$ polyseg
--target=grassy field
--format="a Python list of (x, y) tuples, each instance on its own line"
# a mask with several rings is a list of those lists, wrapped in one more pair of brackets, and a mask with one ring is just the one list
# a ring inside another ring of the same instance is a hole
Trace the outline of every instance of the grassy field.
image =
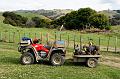
[[(18, 53), (17, 50), (17, 45), (12, 43), (11, 44), (5, 43), (1, 43), (0, 46), (0, 79), (34, 79), (32, 78), (37, 79), (120, 79), (120, 69), (100, 64), (96, 67), (98, 68), (89, 68), (82, 64), (74, 63), (70, 62), (72, 61), (67, 60), (63, 66), (56, 67), (50, 66), (50, 64), (46, 61), (42, 61), (36, 64), (32, 65), (21, 65), (19, 61), (20, 55), (19, 51)], [(113, 53), (111, 53), (112, 55), (113, 55)], [(116, 56), (116, 54), (114, 54), (114, 55)]]
[[(0, 18), (0, 33), (2, 34), (2, 38), (5, 38), (5, 35), (8, 42), (9, 40), (9, 33), (10, 35), (10, 41), (13, 41), (13, 33), (15, 33), (15, 43), (8, 43), (0, 42), (0, 79), (120, 79), (120, 67), (118, 67), (119, 65), (116, 67), (112, 66), (113, 62), (109, 65), (105, 65), (100, 63), (97, 67), (98, 68), (89, 68), (87, 67), (83, 64), (76, 63), (72, 63), (70, 60), (66, 60), (65, 64), (63, 66), (55, 67), (51, 66), (47, 61), (42, 61), (36, 64), (32, 65), (21, 65), (19, 61), (19, 59), (21, 55), (18, 51), (17, 53), (17, 44), (20, 38), (24, 36), (27, 36), (33, 38), (34, 38), (36, 34), (37, 39), (38, 38), (40, 38), (40, 32), (42, 32), (44, 41), (46, 41), (46, 33), (49, 33), (50, 38), (48, 39), (52, 40), (56, 39), (54, 37), (56, 31), (57, 35), (57, 39), (59, 39), (60, 34), (62, 34), (62, 38), (63, 40), (67, 40), (69, 38), (67, 37), (69, 34), (71, 42), (70, 43), (70, 47), (68, 50), (71, 52), (67, 52), (67, 58), (72, 57), (74, 34), (75, 35), (76, 41), (77, 44), (79, 42), (80, 34), (82, 37), (82, 42), (87, 43), (88, 39), (88, 38), (92, 38), (94, 42), (98, 45), (98, 40), (100, 36), (101, 40), (101, 45), (106, 47), (108, 42), (107, 42), (109, 35), (111, 35), (110, 46), (113, 47), (115, 46), (115, 38), (117, 35), (119, 39), (120, 38), (120, 34), (119, 31), (120, 27), (119, 26), (115, 27), (112, 27), (112, 32), (108, 34), (108, 33), (103, 34), (103, 33), (98, 34), (92, 33), (86, 34), (88, 33), (83, 34), (78, 31), (65, 31), (59, 32), (59, 31), (55, 29), (39, 28), (25, 28), (13, 27), (13, 26), (2, 23), (2, 22), (4, 18), (1, 15)], [(114, 57), (111, 61), (111, 62), (113, 61), (119, 64), (119, 59), (120, 55), (119, 53), (109, 52), (102, 52), (100, 53), (104, 56), (103, 57)], [(120, 40), (118, 40), (118, 47), (120, 47)], [(102, 58), (101, 62), (102, 61), (107, 59)], [(19, 34), (20, 32), (20, 36), (19, 38)], [(106, 62), (107, 64), (107, 61)]]

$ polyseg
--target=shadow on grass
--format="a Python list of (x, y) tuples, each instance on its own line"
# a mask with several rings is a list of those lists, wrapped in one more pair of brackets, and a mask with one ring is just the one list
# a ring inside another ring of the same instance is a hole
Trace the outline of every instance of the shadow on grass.
[[(21, 65), (20, 60), (19, 58), (9, 57), (3, 57), (5, 58), (0, 58), (0, 63), (3, 64), (14, 64), (12, 65), (16, 64), (17, 65)], [(74, 60), (70, 59), (66, 59), (64, 64), (62, 65), (65, 66), (83, 66), (83, 67), (87, 65), (84, 63), (76, 63), (72, 61)], [(40, 60), (40, 61), (35, 63), (35, 64), (42, 65), (46, 65), (51, 66), (51, 63), (49, 61), (45, 60)]]
[[(72, 61), (74, 60), (70, 59), (66, 59), (64, 64), (62, 65), (65, 66), (86, 66), (86, 63), (78, 63), (80, 62), (76, 63)], [(39, 64), (51, 66), (51, 63), (49, 61), (45, 60), (41, 60), (35, 64)]]
[(3, 64), (20, 64), (19, 58), (9, 57), (3, 57), (5, 58), (0, 58), (0, 63)]

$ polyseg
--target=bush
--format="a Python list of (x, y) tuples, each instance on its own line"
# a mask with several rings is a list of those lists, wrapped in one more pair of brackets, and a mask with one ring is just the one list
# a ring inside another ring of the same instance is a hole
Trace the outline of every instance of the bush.
[(4, 12), (3, 15), (5, 18), (3, 22), (7, 24), (10, 24), (14, 26), (25, 26), (28, 19), (29, 18), (23, 17), (20, 15), (18, 15), (12, 12)]
[(106, 26), (105, 29), (107, 30), (111, 30), (111, 26)]

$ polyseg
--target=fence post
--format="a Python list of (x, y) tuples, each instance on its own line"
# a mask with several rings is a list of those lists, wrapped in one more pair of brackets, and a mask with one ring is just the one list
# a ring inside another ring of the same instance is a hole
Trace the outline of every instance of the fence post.
[(61, 32), (60, 34), (60, 42), (61, 40)]
[(24, 38), (26, 34), (25, 33), (24, 31)]
[(99, 36), (99, 48), (100, 50), (101, 39)]
[(13, 32), (13, 44), (15, 41), (15, 32)]
[(76, 42), (75, 38), (75, 34), (74, 37), (74, 50), (75, 48), (75, 40)]
[(2, 32), (0, 32), (0, 41), (2, 41)]
[(116, 35), (115, 44), (115, 52), (117, 52), (117, 37)]
[(40, 32), (40, 37), (41, 35), (40, 40), (41, 38), (41, 44), (42, 42), (42, 32)]
[(9, 33), (9, 44), (10, 42), (10, 31)]
[(57, 38), (56, 32), (55, 33), (55, 42)]
[(21, 40), (20, 36), (20, 32), (18, 32), (19, 36), (19, 42)]
[(80, 34), (80, 49), (82, 49), (82, 39)]
[(6, 37), (7, 33), (6, 30), (4, 35), (5, 35), (4, 41), (7, 42), (7, 35)]
[(49, 40), (49, 36), (47, 32), (46, 36), (47, 40), (46, 41), (47, 44)]
[(33, 38), (36, 38), (36, 34), (35, 32), (35, 37)]
[(109, 47), (110, 37), (110, 35), (108, 39), (107, 51), (108, 52), (109, 51)]
[(29, 33), (29, 38), (31, 38), (30, 31)]
[(69, 45), (69, 34), (68, 37), (68, 41), (67, 48)]

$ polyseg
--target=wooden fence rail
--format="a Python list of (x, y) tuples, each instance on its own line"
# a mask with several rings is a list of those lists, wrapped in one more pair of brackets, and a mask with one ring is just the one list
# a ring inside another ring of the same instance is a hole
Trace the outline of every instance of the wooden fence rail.
[[(39, 38), (41, 41), (41, 43), (46, 43), (47, 45), (48, 41), (61, 40), (67, 41), (66, 42), (66, 47), (71, 48), (75, 48), (75, 45), (78, 44), (80, 48), (81, 49), (82, 49), (82, 45), (87, 42), (92, 40), (90, 39), (93, 37), (88, 37), (84, 38), (84, 36), (80, 35), (76, 35), (72, 34), (74, 35), (66, 34), (67, 35), (63, 34), (59, 33), (59, 34), (55, 32), (55, 33), (51, 35), (52, 34), (46, 33), (47, 34), (40, 32), (39, 34), (37, 33), (28, 33), (12, 32), (0, 32), (0, 42), (16, 43), (20, 42), (20, 41), (22, 37), (27, 37), (35, 39), (33, 38)], [(105, 38), (102, 38), (100, 37), (95, 40), (93, 38), (93, 42), (96, 41), (98, 41), (94, 44), (97, 44), (101, 49), (102, 47), (101, 51), (102, 50), (104, 46), (104, 50), (102, 51), (108, 51), (106, 52), (110, 51), (115, 52), (120, 52), (120, 46), (117, 45), (120, 45), (120, 44), (117, 44), (120, 42), (120, 38), (119, 40), (118, 37), (109, 37), (111, 36), (107, 37), (107, 39), (106, 44), (102, 43), (105, 41)], [(110, 46), (111, 42), (111, 40), (113, 44), (114, 43), (112, 46)], [(89, 40), (85, 40), (86, 39), (87, 39)]]

